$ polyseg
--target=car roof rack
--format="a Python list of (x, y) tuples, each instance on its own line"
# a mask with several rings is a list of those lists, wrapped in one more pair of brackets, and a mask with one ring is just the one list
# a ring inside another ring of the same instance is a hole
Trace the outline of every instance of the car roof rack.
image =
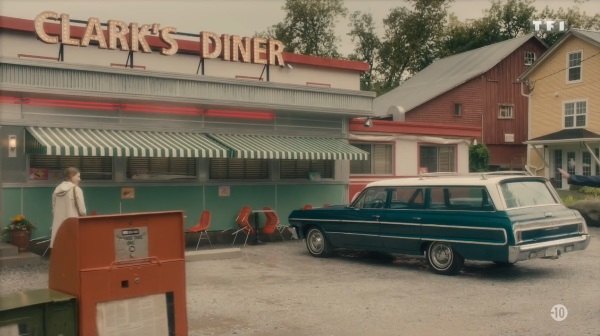
[(459, 176), (461, 175), (456, 172), (434, 172), (430, 173), (421, 173), (418, 175), (420, 180), (426, 177), (434, 177), (453, 176)]
[(531, 174), (527, 171), (494, 171), (492, 172), (486, 172), (478, 173), (482, 176), (480, 177), (484, 180), (487, 179), (487, 176), (495, 176), (512, 175), (531, 176)]

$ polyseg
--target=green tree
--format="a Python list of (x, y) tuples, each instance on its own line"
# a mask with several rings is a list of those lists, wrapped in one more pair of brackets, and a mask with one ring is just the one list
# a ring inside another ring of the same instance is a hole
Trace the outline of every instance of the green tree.
[(359, 11), (355, 11), (350, 16), (350, 22), (349, 26), (351, 29), (348, 34), (354, 44), (354, 52), (348, 56), (351, 59), (365, 62), (369, 64), (369, 70), (361, 75), (361, 90), (374, 90), (374, 71), (376, 56), (379, 51), (381, 44), (381, 42), (375, 31), (375, 27), (372, 15), (368, 13), (362, 13)]
[(399, 83), (432, 63), (439, 53), (438, 49), (443, 36), (443, 31), (441, 27), (445, 26), (447, 19), (447, 10), (452, 0), (409, 0), (413, 7), (412, 11), (405, 7), (394, 8), (383, 21), (385, 29), (385, 35), (382, 41), (378, 56), (380, 64), (377, 68), (382, 77), (381, 85), (381, 91), (386, 92), (399, 85)]
[(268, 30), (266, 34), (283, 42), (287, 51), (301, 54), (334, 57), (340, 57), (337, 47), (340, 40), (335, 34), (334, 30), (336, 21), (340, 17), (345, 17), (347, 10), (344, 6), (343, 0), (287, 0), (282, 9), (287, 13), (283, 21), (274, 25)]
[[(577, 28), (591, 30), (600, 30), (600, 14), (596, 14), (592, 16), (588, 15), (585, 11), (581, 12), (580, 8), (576, 6), (570, 7), (565, 9), (561, 7), (556, 10), (550, 9), (547, 5), (540, 13), (535, 15), (535, 19), (539, 19), (543, 20), (548, 19), (564, 19), (568, 28)], [(566, 32), (548, 32), (542, 31), (537, 35), (549, 45), (553, 44), (563, 36)]]

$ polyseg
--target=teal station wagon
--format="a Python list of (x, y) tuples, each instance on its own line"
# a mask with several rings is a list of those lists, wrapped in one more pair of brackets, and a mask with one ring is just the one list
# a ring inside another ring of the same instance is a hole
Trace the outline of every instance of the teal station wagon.
[(393, 254), (425, 255), (432, 271), (442, 274), (457, 274), (461, 269), (465, 259), (491, 261), (501, 264), (512, 264), (516, 262), (536, 258), (557, 258), (564, 253), (586, 249), (590, 239), (585, 221), (579, 213), (564, 206), (551, 184), (545, 178), (512, 174), (486, 174), (465, 176), (406, 178), (380, 181), (369, 184), (355, 199), (350, 206), (338, 206), (293, 211), (289, 217), (289, 222), (305, 240), (309, 254), (318, 257), (330, 256), (334, 249), (347, 249), (382, 252)]

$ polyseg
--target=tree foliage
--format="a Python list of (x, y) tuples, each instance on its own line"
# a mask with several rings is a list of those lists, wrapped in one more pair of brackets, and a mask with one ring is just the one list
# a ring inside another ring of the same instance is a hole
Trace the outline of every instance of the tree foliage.
[(359, 10), (350, 14), (350, 23), (349, 25), (351, 29), (348, 34), (354, 44), (354, 53), (350, 54), (349, 58), (353, 60), (363, 61), (369, 64), (369, 70), (361, 75), (361, 90), (374, 90), (374, 69), (377, 52), (380, 48), (381, 42), (375, 31), (375, 26), (372, 15), (368, 13), (361, 13)]
[(394, 8), (383, 21), (385, 33), (378, 56), (380, 62), (377, 69), (382, 78), (381, 88), (383, 92), (388, 91), (397, 86), (410, 75), (423, 69), (433, 61), (438, 53), (438, 48), (443, 35), (441, 27), (445, 26), (447, 19), (447, 10), (451, 0), (408, 0), (412, 5), (412, 11), (405, 7)]
[[(566, 9), (561, 7), (556, 10), (550, 9), (547, 5), (541, 12), (535, 15), (535, 19), (555, 19), (559, 18), (565, 20), (568, 28), (577, 28), (591, 30), (600, 30), (600, 14), (596, 14), (592, 16), (586, 14), (586, 12), (582, 12), (579, 7), (575, 6)], [(553, 44), (563, 36), (566, 32), (542, 32), (537, 35), (541, 38), (549, 45)]]
[(337, 18), (346, 16), (347, 12), (342, 0), (287, 0), (283, 8), (286, 13), (284, 21), (273, 25), (267, 34), (285, 43), (285, 51), (309, 55), (335, 57), (340, 57), (337, 47), (340, 40), (335, 34), (334, 30)]

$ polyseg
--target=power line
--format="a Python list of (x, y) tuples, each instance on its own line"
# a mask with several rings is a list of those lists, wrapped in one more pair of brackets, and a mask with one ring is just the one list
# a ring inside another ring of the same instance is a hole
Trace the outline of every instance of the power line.
[[(538, 79), (533, 82), (534, 85), (538, 82), (542, 80), (555, 75), (559, 73), (568, 69), (569, 69), (569, 67), (565, 67), (552, 73)], [(583, 65), (583, 62), (590, 60), (590, 59), (599, 55), (600, 55), (600, 52), (598, 52), (584, 59), (580, 62), (580, 67), (582, 63)]]

